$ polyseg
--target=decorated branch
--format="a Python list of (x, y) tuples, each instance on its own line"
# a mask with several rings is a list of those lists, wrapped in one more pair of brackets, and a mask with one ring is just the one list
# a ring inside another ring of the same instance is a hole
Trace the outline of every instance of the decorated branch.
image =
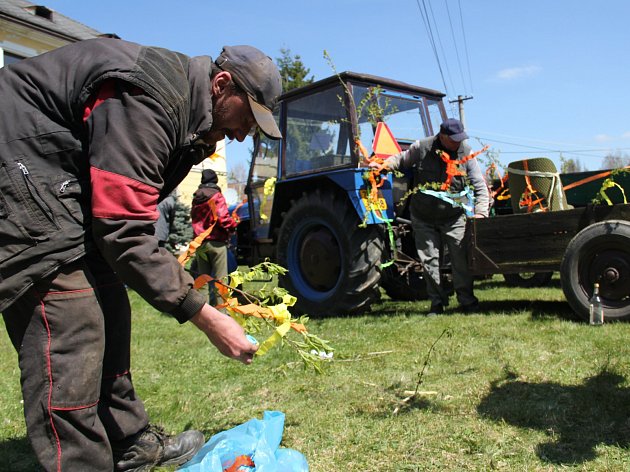
[(265, 284), (262, 288), (252, 292), (243, 291), (244, 282), (263, 280), (271, 280), (273, 276), (286, 274), (287, 270), (279, 265), (265, 261), (245, 271), (235, 271), (228, 275), (229, 282), (215, 279), (206, 274), (201, 275), (194, 281), (194, 288), (201, 289), (208, 283), (213, 282), (223, 302), (215, 308), (223, 309), (242, 326), (247, 334), (262, 340), (255, 355), (261, 356), (266, 354), (275, 346), (289, 346), (299, 355), (305, 367), (313, 368), (317, 373), (322, 373), (324, 362), (329, 361), (334, 350), (330, 344), (307, 330), (308, 316), (294, 318), (289, 309), (295, 304), (296, 298), (280, 287)]
[(608, 189), (616, 188), (620, 191), (623, 199), (623, 203), (627, 203), (627, 201), (624, 189), (620, 184), (615, 181), (615, 177), (621, 174), (630, 172), (630, 168), (624, 168), (616, 169), (611, 171), (609, 176), (602, 182), (602, 185), (596, 196), (594, 198), (592, 202), (594, 204), (603, 204), (605, 201), (608, 206), (613, 204), (607, 193)]

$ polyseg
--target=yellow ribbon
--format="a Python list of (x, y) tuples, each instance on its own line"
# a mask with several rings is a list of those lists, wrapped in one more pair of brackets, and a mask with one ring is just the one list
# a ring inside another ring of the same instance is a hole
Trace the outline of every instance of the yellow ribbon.
[(269, 199), (273, 194), (275, 190), (276, 177), (271, 177), (266, 180), (264, 184), (263, 191), (263, 202), (261, 202), (260, 215), (260, 220), (268, 220), (268, 216), (263, 212), (263, 206)]
[(276, 328), (272, 335), (268, 338), (261, 344), (256, 352), (256, 355), (263, 355), (279, 341), (286, 335), (291, 328), (291, 323), (289, 319), (282, 324)]
[(623, 198), (624, 205), (627, 201), (624, 189), (617, 183), (613, 179), (609, 178), (603, 182), (602, 187), (599, 192), (601, 196), (606, 202), (609, 205), (614, 205), (606, 193), (606, 190), (611, 188), (616, 187), (621, 191)]

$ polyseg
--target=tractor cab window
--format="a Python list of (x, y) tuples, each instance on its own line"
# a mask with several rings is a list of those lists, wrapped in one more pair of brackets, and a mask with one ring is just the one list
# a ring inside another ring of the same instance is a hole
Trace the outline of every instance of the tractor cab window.
[(428, 97), (391, 91), (379, 86), (372, 86), (368, 87), (355, 85), (353, 89), (353, 97), (356, 105), (361, 141), (370, 154), (372, 150), (372, 143), (376, 126), (379, 121), (385, 122), (391, 130), (394, 137), (403, 148), (411, 142), (434, 135), (439, 128), (440, 124), (446, 117), (442, 101)]
[(254, 164), (252, 167), (251, 184), (255, 184), (264, 183), (268, 178), (277, 177), (278, 160), (279, 154), (280, 140), (270, 139), (261, 133), (256, 139), (255, 145)]
[(347, 114), (343, 100), (344, 92), (340, 84), (339, 86), (312, 94), (286, 103), (286, 143), (284, 163), (284, 175), (291, 175), (338, 167), (345, 167), (351, 164), (350, 131), (350, 126), (347, 119)]
[[(267, 237), (269, 222), (267, 215), (271, 214), (273, 203), (272, 192), (274, 179), (277, 178), (280, 147), (281, 141), (268, 138), (263, 133), (259, 133), (255, 138), (254, 144), (253, 165), (251, 165), (250, 174), (248, 182), (249, 192), (248, 199), (254, 204), (250, 211), (253, 211), (252, 220), (256, 237)], [(274, 110), (274, 117), (278, 123), (279, 109)]]

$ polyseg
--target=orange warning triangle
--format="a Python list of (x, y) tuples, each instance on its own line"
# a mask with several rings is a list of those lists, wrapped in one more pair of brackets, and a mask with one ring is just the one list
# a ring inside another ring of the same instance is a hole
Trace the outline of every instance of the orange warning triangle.
[(384, 159), (392, 155), (400, 153), (401, 149), (388, 126), (383, 122), (378, 122), (372, 147), (374, 152), (377, 157)]

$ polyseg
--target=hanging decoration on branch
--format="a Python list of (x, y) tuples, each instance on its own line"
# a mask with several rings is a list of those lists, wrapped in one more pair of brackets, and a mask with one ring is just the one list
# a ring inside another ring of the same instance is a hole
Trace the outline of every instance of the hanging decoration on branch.
[[(286, 274), (287, 270), (276, 264), (266, 261), (243, 271), (237, 270), (228, 275), (229, 283), (214, 278), (206, 274), (202, 274), (195, 279), (193, 288), (200, 289), (213, 282), (223, 302), (215, 307), (226, 310), (228, 314), (240, 324), (249, 335), (258, 336), (268, 336), (259, 345), (256, 356), (266, 355), (276, 344), (287, 345), (295, 350), (306, 367), (312, 368), (319, 373), (323, 372), (324, 362), (332, 360), (334, 349), (328, 342), (309, 332), (306, 327), (309, 318), (305, 316), (294, 318), (288, 309), (298, 300), (281, 287), (265, 285), (253, 293), (249, 293), (239, 288), (246, 282), (265, 280), (272, 280), (274, 276)], [(296, 339), (288, 336), (292, 332), (300, 338)]]
[[(201, 233), (191, 241), (188, 245), (186, 250), (179, 256), (178, 261), (182, 266), (186, 264), (190, 258), (192, 258), (205, 239), (211, 234), (214, 227), (216, 223), (216, 217), (213, 222), (205, 231)], [(211, 199), (206, 203), (210, 206), (210, 210), (213, 215), (217, 215), (216, 208), (216, 203)]]
[(274, 192), (275, 192), (276, 177), (272, 177), (267, 179), (264, 183), (263, 192), (263, 199), (260, 205), (260, 219), (266, 221), (268, 220), (268, 216), (264, 212), (264, 208), (269, 201), (272, 201)]
[(388, 208), (383, 204), (385, 199), (379, 198), (379, 188), (381, 188), (387, 179), (383, 174), (383, 162), (390, 156), (401, 152), (401, 149), (388, 126), (383, 122), (378, 122), (376, 127), (375, 136), (372, 144), (373, 154), (371, 157), (358, 137), (356, 140), (356, 145), (363, 158), (364, 162), (369, 168), (364, 174), (363, 179), (367, 182), (368, 188), (364, 202), (366, 209), (363, 220), (360, 226), (366, 227), (368, 215), (371, 213), (374, 217), (376, 221), (386, 224), (389, 243), (392, 254), (392, 259), (380, 265), (381, 269), (385, 268), (393, 264), (397, 256), (397, 248), (395, 242), (395, 237), (392, 225), (392, 221), (383, 212)]

